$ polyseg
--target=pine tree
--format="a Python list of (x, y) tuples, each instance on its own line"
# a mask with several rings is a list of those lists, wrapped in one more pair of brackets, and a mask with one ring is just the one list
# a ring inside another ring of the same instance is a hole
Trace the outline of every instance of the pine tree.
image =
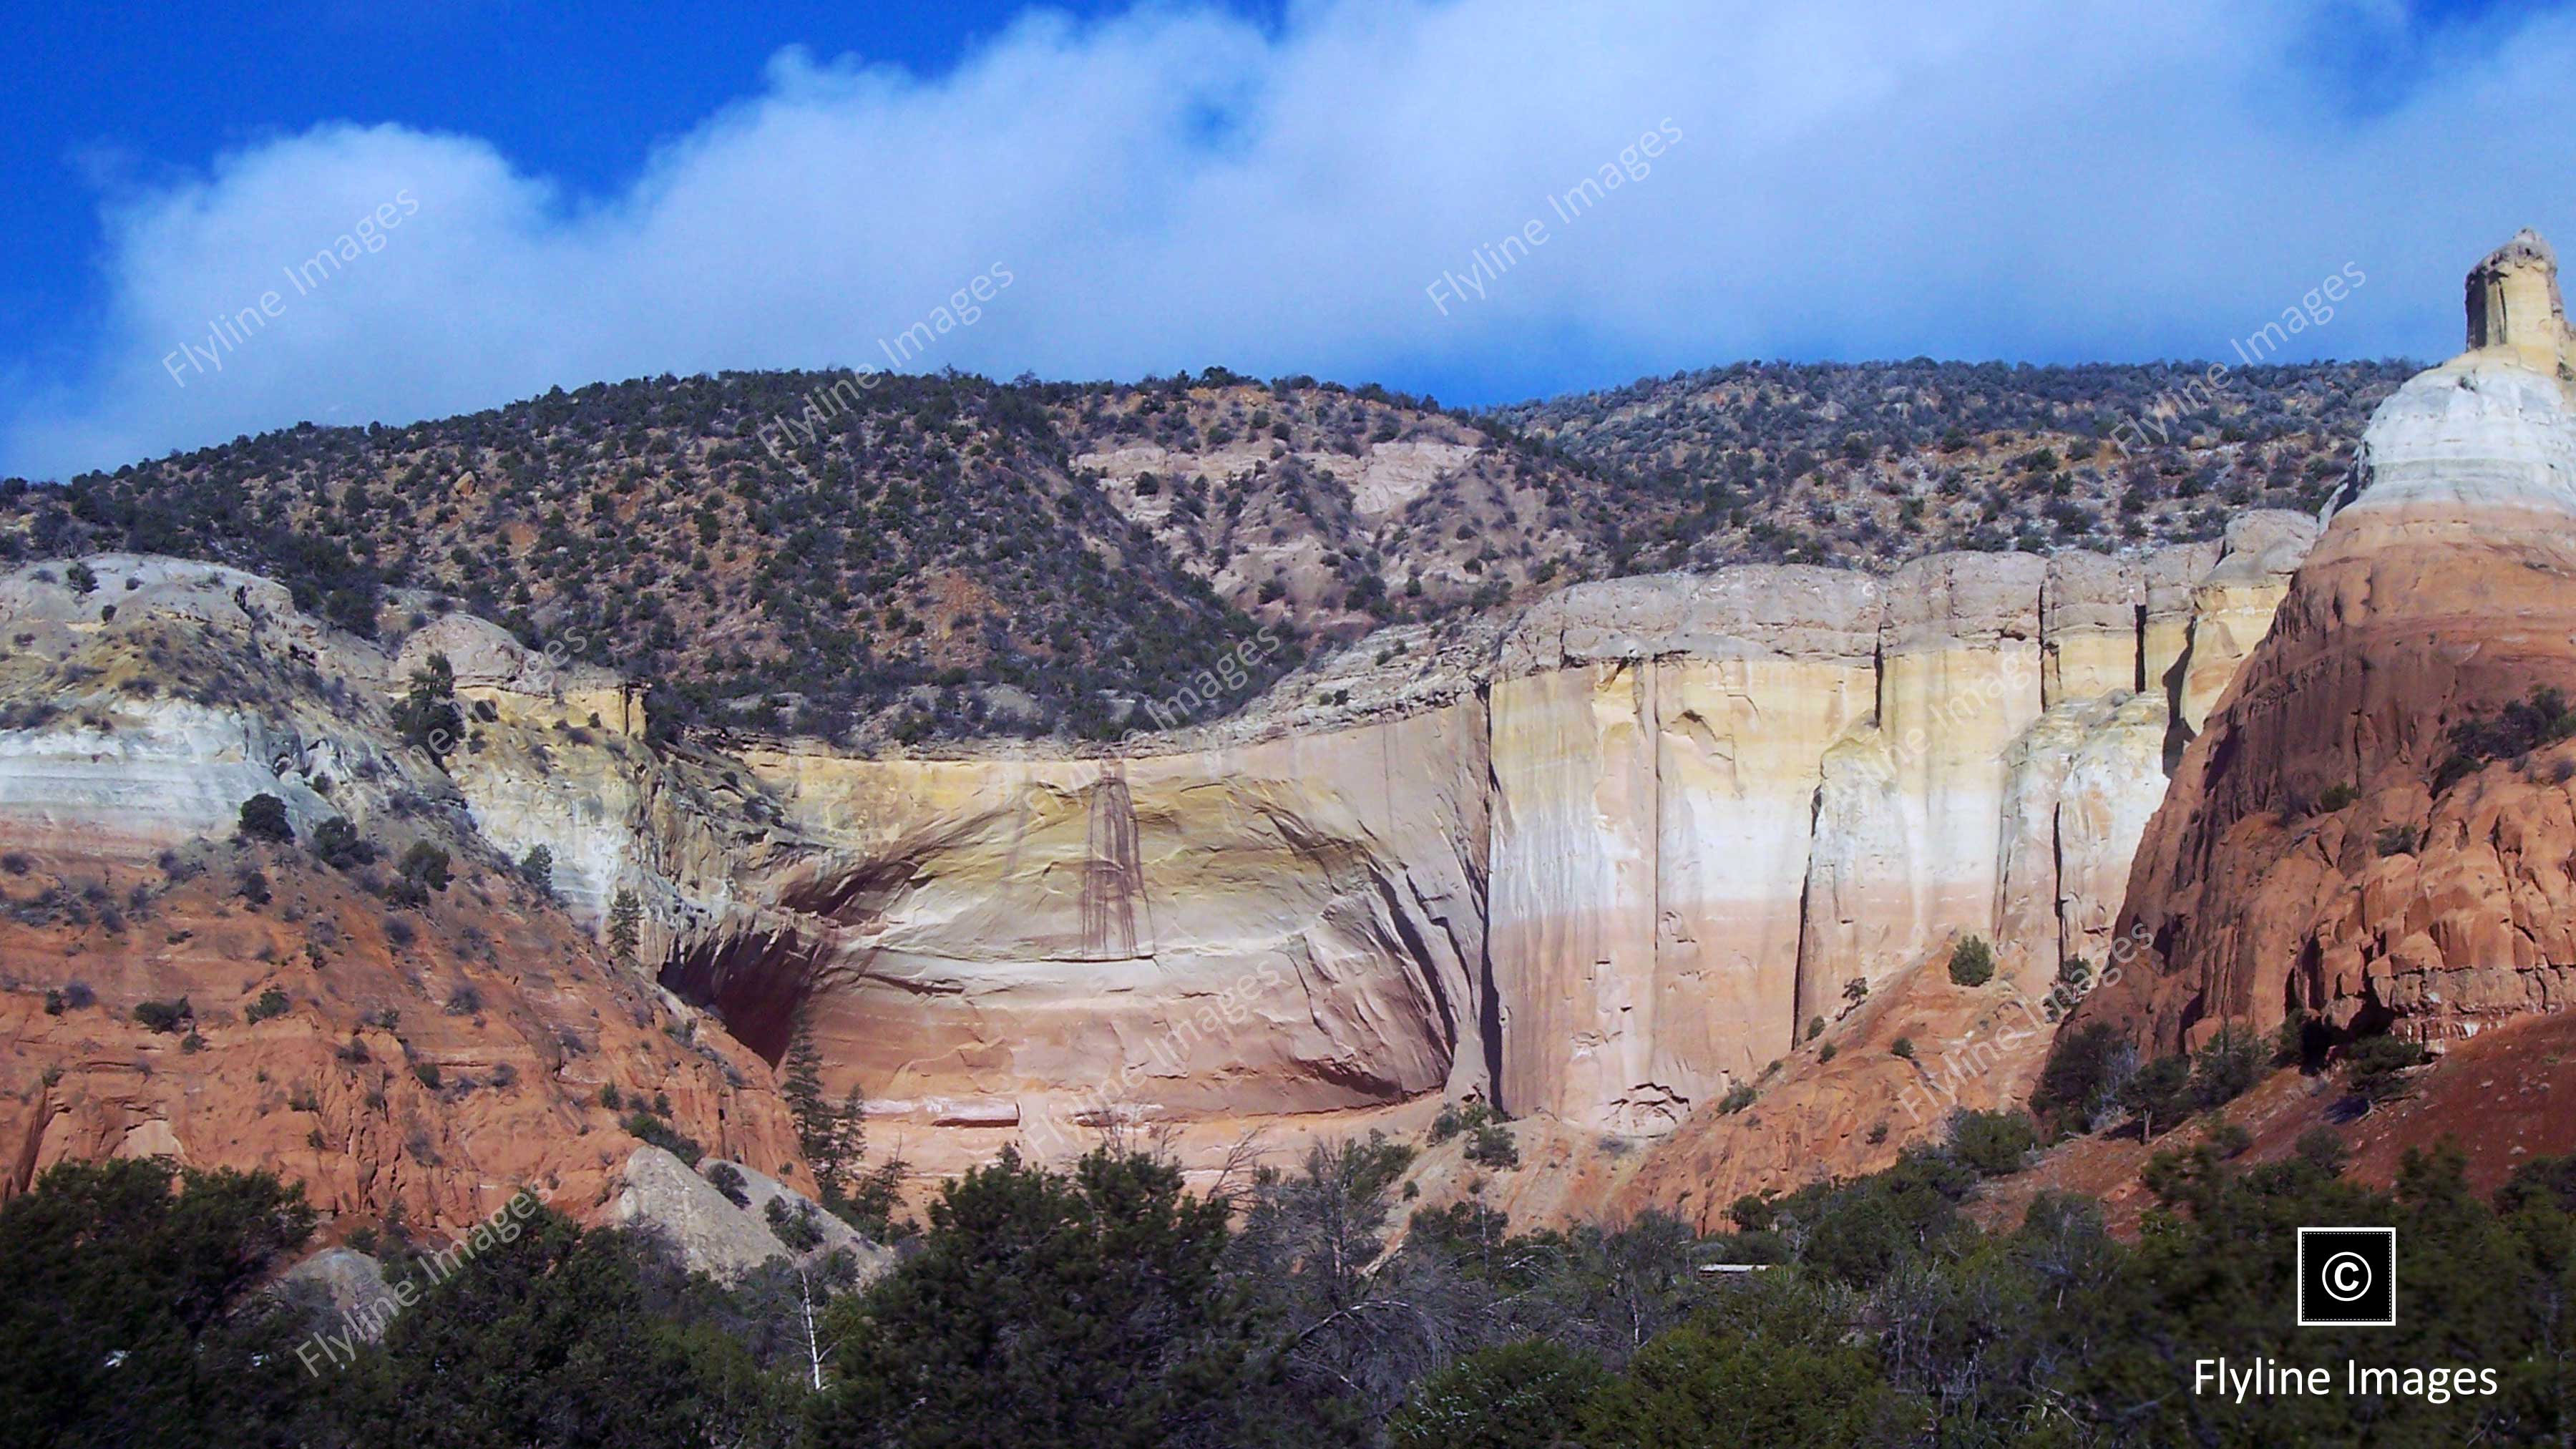
[(809, 1028), (800, 1020), (784, 1060), (786, 1070), (781, 1092), (796, 1124), (801, 1155), (806, 1159), (826, 1200), (837, 1196), (840, 1170), (840, 1130), (837, 1116), (823, 1095), (820, 1074), (820, 1057)]
[(613, 955), (622, 964), (633, 964), (639, 944), (640, 902), (631, 890), (621, 889), (613, 897), (608, 926), (608, 938)]

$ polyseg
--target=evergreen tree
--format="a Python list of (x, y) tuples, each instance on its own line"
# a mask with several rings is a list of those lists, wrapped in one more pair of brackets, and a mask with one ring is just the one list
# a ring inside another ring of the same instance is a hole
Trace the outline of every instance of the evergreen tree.
[(442, 763), (464, 736), (465, 724), (454, 697), (452, 664), (443, 653), (432, 653), (423, 667), (412, 672), (406, 697), (394, 710), (394, 725), (405, 740), (429, 754), (434, 763)]
[(212, 1449), (295, 1444), (305, 1376), (292, 1351), (302, 1325), (258, 1287), (309, 1235), (315, 1218), (298, 1187), (284, 1187), (269, 1175), (176, 1170), (164, 1159), (61, 1163), (0, 1212), (0, 1443), (16, 1446), (143, 1445)]
[(838, 1195), (842, 1136), (837, 1116), (825, 1097), (821, 1081), (821, 1058), (808, 1026), (799, 1019), (783, 1062), (785, 1068), (781, 1092), (797, 1128), (799, 1149), (827, 1202)]
[(641, 910), (640, 902), (632, 890), (622, 888), (613, 895), (608, 921), (608, 940), (613, 957), (621, 964), (632, 965), (635, 961), (639, 943)]

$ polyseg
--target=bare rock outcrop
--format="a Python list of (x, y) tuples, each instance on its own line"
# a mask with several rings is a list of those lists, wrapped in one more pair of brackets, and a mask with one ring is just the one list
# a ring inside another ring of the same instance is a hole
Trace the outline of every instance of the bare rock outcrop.
[[(837, 1251), (849, 1254), (861, 1282), (871, 1281), (892, 1266), (893, 1255), (802, 1195), (764, 1175), (731, 1163), (743, 1179), (744, 1204), (737, 1205), (708, 1179), (663, 1148), (649, 1145), (637, 1148), (626, 1161), (610, 1220), (621, 1226), (644, 1228), (663, 1236), (688, 1269), (735, 1282), (773, 1262), (794, 1266)], [(784, 1212), (811, 1225), (818, 1242), (802, 1252), (783, 1241), (767, 1221), (768, 1205), (776, 1200)]]

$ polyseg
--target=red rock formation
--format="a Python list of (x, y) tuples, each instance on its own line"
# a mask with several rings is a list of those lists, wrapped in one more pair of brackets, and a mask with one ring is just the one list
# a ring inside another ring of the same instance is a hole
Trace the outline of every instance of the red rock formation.
[(2472, 351), (2411, 381), (2379, 409), (2365, 438), (2359, 484), (2299, 571), (2272, 627), (2181, 762), (2172, 791), (2141, 844), (2121, 927), (2143, 926), (2153, 946), (2139, 969), (2086, 1005), (2086, 1014), (2138, 1027), (2162, 1048), (2198, 1041), (2230, 1019), (2264, 1030), (2302, 1009), (2339, 1029), (2391, 1027), (2435, 1040), (2564, 1003), (2576, 957), (2574, 750), (2548, 742), (2550, 721), (2496, 750), (2463, 751), (2454, 729), (2498, 720), (2541, 688), (2576, 691), (2576, 377), (2547, 248), (2526, 232), (2471, 275)]

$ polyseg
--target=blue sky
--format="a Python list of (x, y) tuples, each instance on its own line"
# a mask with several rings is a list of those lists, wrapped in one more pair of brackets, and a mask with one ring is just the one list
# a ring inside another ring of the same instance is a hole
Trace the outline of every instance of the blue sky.
[(1997, 356), (2038, 361), (2218, 356), (2348, 264), (2370, 278), (2290, 355), (2442, 355), (2456, 347), (2457, 273), (2522, 223), (2576, 237), (2566, 179), (2576, 127), (2576, 29), (2564, 5), (1967, 0), (1571, 7), (1510, 0), (1315, 0), (1249, 5), (607, 7), (435, 2), (409, 7), (284, 1), (247, 16), (208, 6), (16, 7), (9, 23), (21, 83), (0, 89), (0, 181), (14, 201), (0, 239), (0, 471), (52, 477), (279, 425), (429, 417), (602, 378), (719, 367), (863, 365), (916, 325), (920, 365), (1093, 378), (1207, 365), (1377, 380), (1458, 402), (1500, 401), (1743, 357)]

